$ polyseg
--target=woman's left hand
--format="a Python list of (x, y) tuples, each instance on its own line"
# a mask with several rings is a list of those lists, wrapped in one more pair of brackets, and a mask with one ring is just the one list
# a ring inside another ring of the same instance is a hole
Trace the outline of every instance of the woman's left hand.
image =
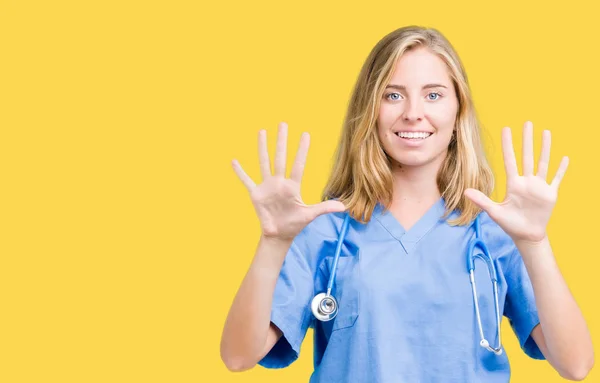
[(502, 132), (502, 142), (504, 162), (507, 178), (507, 189), (504, 201), (498, 203), (493, 201), (481, 192), (474, 189), (467, 189), (463, 194), (481, 208), (515, 241), (540, 242), (546, 238), (546, 228), (557, 199), (559, 185), (568, 167), (568, 157), (563, 157), (555, 176), (549, 185), (546, 180), (550, 155), (551, 136), (549, 130), (544, 131), (542, 137), (542, 149), (538, 164), (537, 174), (534, 174), (533, 145), (533, 126), (531, 122), (526, 122), (523, 129), (523, 175), (519, 175), (513, 147), (510, 128), (505, 127)]

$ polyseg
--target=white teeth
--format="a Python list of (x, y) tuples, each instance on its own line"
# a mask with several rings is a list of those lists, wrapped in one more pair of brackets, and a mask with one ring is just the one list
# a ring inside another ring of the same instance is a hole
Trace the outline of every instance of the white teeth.
[(421, 139), (429, 137), (432, 133), (428, 132), (396, 132), (396, 135), (400, 137), (405, 138)]

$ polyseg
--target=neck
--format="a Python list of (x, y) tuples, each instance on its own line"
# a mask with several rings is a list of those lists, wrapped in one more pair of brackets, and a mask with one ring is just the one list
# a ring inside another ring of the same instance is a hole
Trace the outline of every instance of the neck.
[(399, 207), (407, 205), (431, 205), (439, 200), (442, 197), (437, 184), (437, 175), (442, 161), (434, 161), (425, 165), (415, 167), (395, 165), (392, 170), (394, 180), (392, 205)]

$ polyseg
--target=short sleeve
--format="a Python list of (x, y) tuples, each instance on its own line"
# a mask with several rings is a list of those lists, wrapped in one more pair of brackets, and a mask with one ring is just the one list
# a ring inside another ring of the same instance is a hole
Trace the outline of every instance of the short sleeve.
[(545, 358), (537, 345), (531, 335), (533, 328), (540, 323), (532, 285), (522, 257), (517, 248), (515, 246), (508, 270), (505, 273), (505, 278), (507, 285), (507, 293), (504, 314), (508, 319), (511, 326), (519, 341), (522, 350), (530, 357), (536, 359), (544, 360)]
[(310, 305), (314, 292), (315, 266), (311, 258), (308, 243), (309, 237), (307, 227), (293, 241), (284, 260), (280, 274), (276, 283), (272, 304), (271, 321), (282, 331), (283, 335), (269, 352), (257, 363), (266, 368), (285, 368), (298, 358), (301, 346), (310, 325), (311, 318)]

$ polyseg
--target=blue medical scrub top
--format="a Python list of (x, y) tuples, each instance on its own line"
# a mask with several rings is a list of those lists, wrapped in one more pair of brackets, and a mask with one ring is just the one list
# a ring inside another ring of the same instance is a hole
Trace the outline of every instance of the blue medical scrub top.
[[(510, 368), (506, 350), (499, 356), (482, 348), (466, 261), (467, 244), (475, 235), (474, 226), (450, 226), (442, 217), (446, 205), (441, 197), (408, 232), (381, 204), (377, 205), (370, 221), (364, 224), (351, 219), (338, 264), (338, 269), (332, 293), (338, 301), (339, 311), (333, 320), (326, 322), (316, 320), (309, 307), (314, 294), (325, 292), (331, 270), (338, 236), (346, 213), (333, 213), (320, 216), (306, 227), (294, 240), (284, 261), (274, 292), (271, 320), (284, 335), (258, 365), (269, 368), (287, 367), (298, 358), (301, 345), (309, 328), (314, 330), (314, 369), (309, 382), (396, 382), (509, 382)], [(502, 315), (506, 316), (525, 353), (534, 359), (545, 359), (530, 334), (539, 321), (531, 283), (521, 256), (511, 238), (484, 212), (480, 216), (482, 235), (495, 262), (499, 280), (499, 305)], [(498, 342), (492, 286), (487, 267), (480, 259), (476, 258), (475, 277), (484, 334), (493, 347)], [(453, 212), (449, 218), (457, 217), (457, 212)]]

